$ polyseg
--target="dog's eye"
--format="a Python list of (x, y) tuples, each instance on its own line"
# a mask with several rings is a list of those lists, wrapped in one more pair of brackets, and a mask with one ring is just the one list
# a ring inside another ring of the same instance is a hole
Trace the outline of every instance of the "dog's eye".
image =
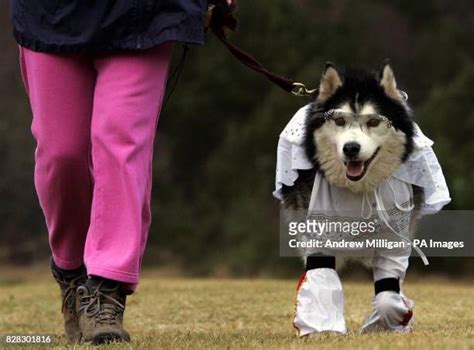
[(372, 118), (374, 119), (370, 119), (367, 123), (367, 126), (370, 127), (377, 127), (380, 123), (381, 122), (380, 119)]
[(344, 126), (345, 124), (345, 119), (343, 117), (339, 117), (334, 119), (336, 125), (339, 126)]

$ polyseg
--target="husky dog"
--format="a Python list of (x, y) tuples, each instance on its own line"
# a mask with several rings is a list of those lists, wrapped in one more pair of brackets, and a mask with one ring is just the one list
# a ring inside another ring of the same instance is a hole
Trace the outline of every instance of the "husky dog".
[[(449, 193), (441, 168), (431, 147), (433, 142), (424, 135), (414, 121), (405, 93), (398, 89), (394, 73), (389, 63), (385, 62), (379, 73), (355, 68), (341, 70), (328, 62), (323, 72), (318, 92), (313, 102), (299, 110), (281, 133), (278, 148), (275, 197), (282, 201), (283, 219), (293, 227), (307, 224), (314, 218), (321, 223), (326, 222), (351, 224), (371, 219), (375, 230), (368, 235), (351, 237), (352, 232), (320, 228), (317, 233), (304, 231), (297, 241), (294, 230), (290, 233), (291, 241), (296, 241), (305, 262), (305, 270), (297, 289), (294, 325), (301, 337), (320, 332), (346, 332), (344, 313), (342, 284), (336, 271), (336, 255), (339, 262), (346, 252), (337, 245), (322, 246), (318, 244), (337, 239), (337, 243), (370, 241), (379, 240), (394, 243), (393, 238), (400, 238), (401, 242), (395, 249), (382, 245), (366, 245), (361, 251), (372, 266), (375, 292), (372, 302), (372, 310), (362, 327), (363, 332), (382, 330), (405, 332), (412, 330), (413, 302), (401, 292), (401, 284), (405, 277), (412, 246), (427, 264), (427, 260), (421, 250), (410, 243), (416, 220), (422, 215), (435, 213), (450, 201)], [(316, 248), (307, 244), (317, 242)]]
[[(282, 187), (283, 207), (286, 211), (308, 210), (315, 177), (319, 176), (332, 187), (356, 195), (373, 191), (388, 180), (413, 151), (416, 127), (404, 93), (398, 89), (394, 73), (387, 61), (378, 73), (358, 68), (339, 69), (329, 62), (324, 69), (316, 99), (308, 108), (304, 125), (303, 147), (307, 158), (312, 164), (312, 169), (298, 170), (298, 176), (293, 185)], [(305, 254), (306, 272), (303, 276), (298, 293), (294, 324), (301, 336), (324, 331), (346, 332), (343, 314), (342, 287), (336, 272), (334, 256)], [(364, 331), (382, 328), (388, 330), (409, 331), (412, 318), (412, 302), (400, 292), (400, 284), (408, 264), (409, 250), (403, 252), (401, 257), (378, 257), (374, 267), (374, 274), (376, 295), (373, 302), (373, 311), (363, 327)], [(411, 199), (417, 204), (422, 202), (422, 191), (410, 187)], [(398, 264), (400, 272), (391, 273), (390, 269)]]
[[(356, 192), (371, 190), (388, 178), (413, 151), (414, 124), (411, 111), (402, 92), (398, 90), (393, 70), (387, 62), (378, 75), (363, 69), (350, 68), (341, 73), (332, 63), (327, 63), (322, 76), (317, 97), (308, 112), (306, 121), (304, 145), (307, 158), (313, 162), (314, 167), (310, 170), (301, 172), (294, 186), (283, 188), (284, 206), (304, 208), (309, 204), (309, 192), (316, 172), (321, 172), (332, 185)], [(350, 119), (351, 115), (358, 116), (356, 121)]]

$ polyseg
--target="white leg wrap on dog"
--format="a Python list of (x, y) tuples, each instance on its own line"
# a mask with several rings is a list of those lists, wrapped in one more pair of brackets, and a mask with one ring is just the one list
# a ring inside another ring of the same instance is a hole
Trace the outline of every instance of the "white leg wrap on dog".
[(362, 327), (361, 332), (366, 332), (384, 330), (388, 330), (398, 332), (409, 332), (412, 330), (413, 318), (413, 313), (412, 309), (414, 305), (413, 301), (405, 297), (402, 293), (398, 293), (393, 291), (384, 291), (379, 293), (374, 297), (372, 302), (373, 308), (371, 313)]
[(342, 286), (337, 273), (333, 268), (318, 268), (307, 271), (302, 277), (298, 286), (295, 311), (294, 326), (298, 331), (299, 336), (305, 336), (315, 332), (320, 332), (329, 331), (346, 333), (346, 326), (344, 318), (344, 302)]

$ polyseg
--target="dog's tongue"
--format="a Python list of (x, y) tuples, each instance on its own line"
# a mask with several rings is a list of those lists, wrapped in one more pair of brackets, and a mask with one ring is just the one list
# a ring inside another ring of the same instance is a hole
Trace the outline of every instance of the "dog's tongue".
[(352, 177), (357, 177), (361, 175), (364, 169), (364, 166), (362, 161), (352, 161), (347, 164), (347, 175), (351, 176)]

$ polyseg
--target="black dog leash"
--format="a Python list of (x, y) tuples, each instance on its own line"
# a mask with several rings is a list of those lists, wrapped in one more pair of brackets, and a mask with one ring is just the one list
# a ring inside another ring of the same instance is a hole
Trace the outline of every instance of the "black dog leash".
[(176, 88), (183, 68), (185, 63), (186, 57), (189, 50), (188, 44), (184, 44), (182, 47), (182, 53), (180, 59), (178, 63), (171, 74), (169, 76), (167, 80), (166, 86), (168, 87), (168, 92), (166, 96), (162, 105), (161, 112), (165, 109), (165, 108)]
[[(226, 0), (210, 0), (208, 11), (210, 15), (209, 27), (205, 30), (210, 30), (228, 49), (233, 56), (241, 63), (247, 67), (263, 75), (269, 80), (287, 92), (299, 97), (315, 97), (318, 93), (318, 89), (308, 89), (304, 84), (273, 73), (265, 67), (251, 55), (228, 41), (225, 31), (226, 28), (235, 32), (237, 28), (237, 20), (234, 15), (236, 9), (235, 0), (228, 4)], [(176, 67), (170, 75), (167, 81), (167, 86), (169, 86), (169, 91), (163, 103), (162, 110), (164, 110), (172, 95), (177, 86), (180, 75), (185, 63), (186, 55), (189, 49), (188, 44), (184, 44), (181, 58)]]
[[(225, 28), (235, 32), (237, 28), (237, 20), (234, 14), (236, 7), (234, 0), (230, 4), (225, 0), (209, 0), (209, 4), (208, 12), (210, 15), (210, 21), (206, 31), (210, 30), (228, 49), (233, 56), (241, 63), (247, 67), (263, 75), (272, 82), (287, 92), (299, 97), (310, 97), (315, 98), (318, 94), (318, 89), (308, 89), (305, 84), (290, 79), (272, 72), (266, 68), (251, 55), (228, 41), (227, 37), (225, 33)], [(189, 49), (186, 43), (183, 48), (183, 53), (180, 61), (168, 80), (168, 86), (175, 77), (176, 78), (167, 96), (163, 105), (163, 110), (166, 105), (177, 85), (179, 77), (185, 62), (186, 54)], [(409, 99), (405, 91), (399, 90), (402, 97), (405, 101)]]
[(245, 66), (263, 75), (272, 82), (287, 92), (300, 97), (306, 96), (315, 97), (318, 93), (318, 89), (308, 89), (304, 84), (274, 73), (269, 70), (248, 53), (244, 51), (228, 41), (225, 32), (226, 28), (235, 32), (237, 28), (237, 20), (234, 15), (236, 9), (235, 0), (228, 4), (226, 0), (215, 0), (210, 2), (208, 11), (210, 14), (210, 21), (208, 29), (227, 47), (231, 54)]

